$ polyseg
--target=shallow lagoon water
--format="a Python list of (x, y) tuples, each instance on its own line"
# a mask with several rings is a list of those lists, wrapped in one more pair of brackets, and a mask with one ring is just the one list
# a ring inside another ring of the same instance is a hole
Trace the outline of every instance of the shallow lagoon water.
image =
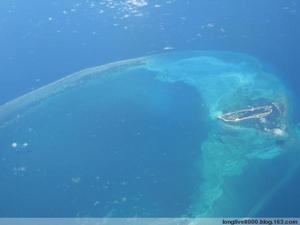
[[(284, 85), (274, 74), (268, 73), (260, 62), (248, 55), (228, 52), (205, 52), (191, 51), (149, 56), (110, 64), (81, 71), (5, 104), (0, 109), (1, 168), (0, 176), (5, 182), (0, 188), (1, 199), (0, 208), (4, 216), (104, 216), (175, 217), (184, 216), (207, 217), (242, 216), (271, 216), (265, 209), (298, 169), (298, 160), (286, 160), (300, 158), (297, 151), (298, 137), (297, 130), (290, 118), (291, 98)], [(265, 105), (278, 105), (278, 112), (261, 120), (255, 119), (240, 123), (227, 123), (217, 118), (220, 114), (247, 108)], [(269, 179), (276, 169), (281, 176)], [(282, 163), (280, 171), (277, 165)], [(278, 129), (282, 132), (278, 135)]]

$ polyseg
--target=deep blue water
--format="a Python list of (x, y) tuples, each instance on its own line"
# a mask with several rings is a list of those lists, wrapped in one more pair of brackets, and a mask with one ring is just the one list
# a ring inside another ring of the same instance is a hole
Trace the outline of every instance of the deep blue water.
[[(27, 1), (15, 0), (1, 0), (0, 5), (0, 104), (7, 102), (31, 90), (42, 86), (83, 68), (115, 61), (167, 51), (171, 48), (178, 50), (223, 50), (243, 52), (255, 56), (275, 70), (289, 88), (294, 98), (293, 106), (295, 123), (300, 124), (299, 107), (300, 103), (299, 74), (300, 48), (299, 44), (300, 36), (300, 26), (299, 3), (295, 0), (256, 0), (250, 1), (230, 0), (226, 1), (216, 0), (189, 1), (169, 0), (161, 1), (157, 0), (137, 1), (140, 5), (131, 4), (127, 5), (117, 4), (124, 1), (113, 1), (115, 6), (110, 8), (107, 1), (74, 0), (50, 1), (31, 0)], [(289, 181), (289, 185), (281, 189), (271, 202), (262, 213), (279, 215), (282, 210), (280, 202), (290, 202), (288, 213), (281, 216), (300, 215), (298, 203), (291, 200), (299, 197), (299, 171)], [(189, 202), (183, 202), (180, 206), (164, 213), (171, 216), (182, 210)], [(193, 102), (187, 103), (178, 96), (178, 104), (187, 104), (182, 107), (192, 107)], [(182, 201), (187, 198), (183, 194), (192, 191), (188, 188), (183, 191)], [(190, 116), (183, 113), (176, 115), (183, 119)], [(186, 162), (193, 157), (193, 153), (188, 154)], [(65, 212), (70, 216), (72, 209), (67, 208)], [(283, 169), (279, 167), (274, 173), (279, 173)], [(191, 125), (195, 133), (201, 132)], [(278, 178), (266, 175), (270, 180)], [(182, 171), (172, 171), (178, 175)], [(186, 88), (179, 85), (174, 88)], [(185, 179), (185, 173), (179, 179)], [(153, 168), (158, 174), (158, 168)], [(165, 173), (170, 173), (167, 167)], [(145, 144), (145, 139), (140, 141)], [(190, 180), (186, 179), (187, 184)]]
[[(200, 178), (195, 159), (199, 157), (199, 144), (206, 136), (206, 127), (203, 114), (197, 92), (182, 83), (168, 84), (155, 80), (153, 74), (145, 74), (145, 71), (138, 71), (134, 74), (125, 74), (119, 78), (81, 90), (72, 91), (58, 100), (56, 98), (46, 101), (39, 112), (32, 115), (37, 123), (29, 117), (8, 132), (1, 133), (2, 141), (0, 146), (5, 149), (12, 137), (22, 142), (31, 141), (30, 148), (18, 151), (5, 151), (0, 154), (2, 160), (0, 176), (3, 182), (0, 189), (0, 197), (5, 204), (0, 205), (0, 215), (15, 217), (42, 217), (109, 216), (126, 217), (130, 216), (149, 217), (175, 217), (186, 213), (192, 200), (190, 195), (197, 189)], [(27, 171), (18, 170), (25, 165)], [(61, 113), (61, 117), (51, 116)], [(55, 107), (46, 107), (54, 103)]]

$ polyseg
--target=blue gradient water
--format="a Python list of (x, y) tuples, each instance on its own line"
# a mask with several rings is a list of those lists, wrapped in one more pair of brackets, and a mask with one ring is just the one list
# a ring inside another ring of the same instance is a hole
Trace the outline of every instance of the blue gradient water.
[[(1, 132), (1, 148), (7, 150), (1, 153), (2, 162), (0, 176), (3, 181), (0, 194), (2, 201), (0, 208), (1, 215), (12, 216), (75, 217), (73, 216), (111, 216), (126, 217), (131, 216), (172, 217), (182, 215), (189, 207), (191, 200), (190, 195), (194, 192), (199, 181), (195, 159), (198, 154), (199, 143), (206, 135), (205, 123), (201, 119), (201, 108), (195, 91), (182, 84), (174, 85), (167, 85), (153, 79), (153, 74), (140, 75), (145, 71), (137, 71), (137, 74), (125, 74), (116, 81), (114, 80), (93, 87), (77, 89), (61, 97), (47, 100), (41, 110), (31, 117), (17, 124), (17, 129)], [(20, 143), (28, 141), (28, 148), (21, 147), (15, 152), (11, 150), (10, 143), (11, 137)], [(158, 104), (156, 99), (166, 95), (166, 99), (160, 99)], [(171, 200), (173, 205), (168, 205)], [(187, 98), (192, 100), (187, 102)]]
[[(299, 74), (300, 47), (298, 43), (300, 39), (299, 24), (300, 26), (299, 3), (293, 0), (240, 1), (236, 0), (222, 1), (218, 0), (188, 1), (169, 0), (161, 1), (130, 1), (86, 0), (40, 1), (2, 0), (0, 4), (0, 105), (21, 95), (81, 69), (114, 61), (174, 50), (222, 50), (242, 52), (255, 56), (263, 62), (282, 79), (292, 96), (293, 121), (298, 127), (300, 122), (299, 105), (300, 105)], [(168, 148), (167, 154), (173, 154), (175, 163), (182, 163), (181, 167), (186, 169), (166, 168), (165, 164), (159, 167), (150, 165), (152, 173), (176, 174), (176, 182), (173, 176), (167, 181), (169, 185), (181, 182), (176, 193), (183, 192), (178, 198), (180, 206), (172, 208), (162, 207), (165, 211), (153, 211), (151, 216), (177, 216), (185, 211), (190, 203), (189, 195), (195, 188), (195, 178), (192, 172), (194, 165), (191, 160), (198, 152), (188, 152), (183, 156), (178, 145), (178, 150)], [(281, 186), (259, 213), (263, 216), (300, 216), (299, 196), (299, 169), (287, 179), (288, 185)], [(174, 120), (186, 119), (187, 130), (182, 133), (174, 132), (169, 139), (159, 140), (159, 144), (166, 141), (164, 145), (172, 144), (172, 138), (177, 140), (188, 132), (204, 138), (206, 133), (187, 119), (198, 113), (194, 105), (202, 103), (186, 102), (184, 98), (193, 99), (194, 92), (182, 84), (169, 88), (160, 88), (170, 90), (165, 95), (174, 97), (177, 101), (171, 102), (167, 109), (177, 107), (190, 110), (178, 111), (178, 115), (172, 115)], [(293, 163), (290, 157), (283, 158), (270, 162), (272, 166), (265, 164), (266, 179), (260, 182), (275, 182)], [(32, 195), (37, 202), (32, 204), (32, 208), (28, 207), (27, 215), (34, 215), (37, 205), (42, 203), (36, 194), (27, 189), (11, 200), (11, 209), (7, 206), (0, 208), (0, 215), (21, 216), (22, 212), (17, 213), (12, 209), (18, 200), (23, 199), (25, 204), (28, 196)], [(74, 216), (74, 211), (80, 211), (75, 203), (73, 208), (62, 208), (59, 215), (41, 209), (37, 214), (43, 216)], [(252, 185), (242, 180), (227, 184), (236, 186), (241, 192)], [(150, 94), (153, 87), (156, 91), (162, 84), (149, 78), (147, 82)], [(8, 185), (0, 195), (5, 201), (8, 191), (12, 195), (18, 190)], [(83, 212), (83, 215), (104, 216), (100, 212), (93, 212), (95, 201), (90, 200), (91, 212)], [(157, 155), (148, 153), (147, 149), (143, 149), (149, 156), (149, 163), (157, 160)], [(137, 124), (146, 128), (150, 124), (141, 124), (143, 120), (138, 120), (139, 115), (134, 115)], [(151, 201), (144, 200), (146, 210), (152, 208)], [(184, 145), (198, 145), (189, 140), (185, 142), (175, 142)], [(66, 177), (73, 177), (76, 184), (78, 175), (71, 172)], [(156, 101), (154, 92), (153, 95), (140, 97)], [(136, 187), (144, 193), (148, 184)], [(155, 141), (142, 139), (139, 144), (152, 143)], [(246, 170), (247, 177), (255, 176), (255, 172)], [(171, 122), (170, 128), (166, 123), (167, 134), (173, 130)], [(155, 194), (166, 193), (160, 189), (154, 189)], [(119, 215), (132, 215), (131, 211), (126, 213), (121, 210)], [(23, 155), (18, 154), (16, 160), (22, 160)], [(186, 94), (181, 97), (178, 89)], [(19, 179), (19, 176), (12, 177), (6, 179)], [(140, 213), (139, 216), (147, 216), (147, 213)], [(0, 139), (0, 145), (4, 146), (4, 141)], [(129, 156), (123, 151), (123, 158)], [(161, 204), (167, 201), (168, 196), (163, 200)], [(163, 106), (166, 101), (160, 99)], [(60, 166), (64, 168), (63, 161)], [(182, 156), (185, 160), (179, 160)], [(77, 201), (89, 201), (85, 199)]]

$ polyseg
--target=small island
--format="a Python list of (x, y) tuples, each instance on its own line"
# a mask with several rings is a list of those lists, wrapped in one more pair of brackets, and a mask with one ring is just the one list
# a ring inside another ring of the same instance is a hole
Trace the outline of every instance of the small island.
[(226, 122), (239, 122), (244, 120), (253, 119), (261, 119), (266, 117), (271, 114), (272, 114), (273, 110), (273, 105), (267, 105), (263, 106), (253, 107), (236, 111), (223, 114), (217, 117), (220, 119)]

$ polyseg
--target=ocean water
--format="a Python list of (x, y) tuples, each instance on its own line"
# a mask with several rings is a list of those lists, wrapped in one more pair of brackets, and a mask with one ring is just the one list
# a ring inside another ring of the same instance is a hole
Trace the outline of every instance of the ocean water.
[[(293, 0), (243, 2), (235, 0), (225, 1), (149, 1), (145, 0), (25, 1), (0, 1), (0, 105), (0, 140), (0, 181), (0, 217), (179, 217), (183, 216), (204, 217), (262, 216), (299, 217), (299, 154), (299, 60), (299, 3)], [(227, 124), (215, 118), (222, 113), (275, 102), (279, 104), (280, 112), (266, 119), (265, 123), (253, 122), (236, 125)], [(268, 132), (280, 127), (287, 133), (279, 137)], [(69, 75), (74, 74), (56, 83), (50, 83)], [(131, 58), (135, 60), (106, 64)], [(85, 68), (90, 69), (72, 74)]]
[[(129, 75), (123, 74), (116, 80), (96, 81), (86, 87), (77, 87), (69, 92), (43, 101), (42, 105), (37, 105), (24, 115), (24, 119), (16, 121), (2, 129), (1, 136), (4, 141), (1, 145), (3, 149), (10, 150), (12, 137), (20, 144), (15, 151), (8, 151), (1, 156), (7, 162), (2, 164), (1, 177), (6, 178), (6, 184), (2, 184), (1, 198), (6, 204), (1, 204), (1, 210), (4, 215), (15, 216), (71, 216), (141, 216), (170, 217), (182, 214), (190, 204), (190, 194), (194, 191), (198, 178), (194, 161), (200, 141), (205, 135), (205, 125), (197, 116), (203, 114), (195, 91), (188, 89), (184, 84), (170, 85), (154, 80), (152, 75), (141, 70)], [(175, 204), (172, 208), (168, 204), (171, 200)], [(30, 207), (28, 207), (28, 196), (30, 196)], [(193, 99), (187, 103), (186, 98)], [(23, 146), (28, 142), (28, 147)]]

